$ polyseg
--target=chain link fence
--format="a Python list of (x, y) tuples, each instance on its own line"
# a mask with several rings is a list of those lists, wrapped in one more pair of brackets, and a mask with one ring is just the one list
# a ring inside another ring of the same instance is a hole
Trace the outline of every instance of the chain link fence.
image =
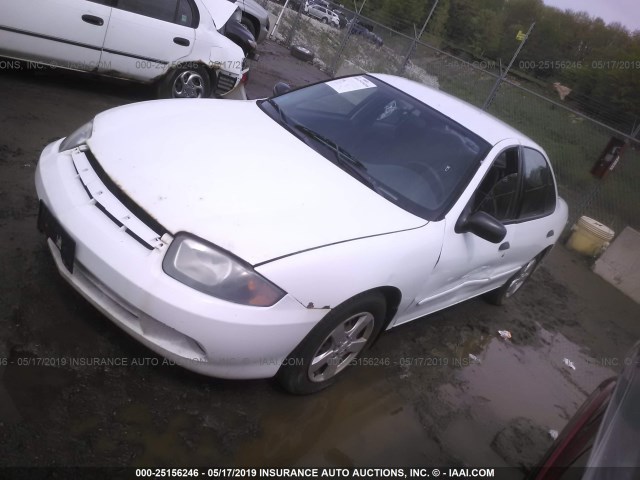
[(624, 134), (596, 121), (590, 119), (583, 114), (543, 97), (512, 81), (505, 81), (501, 86), (488, 112), (517, 128), (545, 148), (553, 164), (561, 196), (567, 201), (570, 209), (570, 223), (574, 223), (582, 214), (596, 219), (618, 232), (628, 225), (640, 229), (640, 153), (632, 147), (628, 148), (615, 170), (602, 179), (596, 178), (589, 173), (613, 135), (624, 139)]
[[(579, 102), (563, 102), (549, 98), (554, 92), (551, 86), (545, 88), (538, 82), (530, 82), (520, 76), (509, 75), (501, 84), (487, 108), (488, 112), (518, 129), (544, 147), (553, 163), (561, 196), (567, 201), (570, 209), (570, 226), (582, 215), (590, 216), (619, 232), (627, 225), (640, 230), (640, 142), (629, 133), (618, 130), (623, 122), (592, 119), (589, 110), (582, 109)], [(348, 9), (342, 9), (347, 19), (356, 18), (372, 33), (350, 31), (348, 27), (339, 29), (324, 24), (303, 14), (301, 5), (297, 3), (298, 11), (288, 8), (282, 18), (275, 36), (276, 40), (288, 46), (303, 45), (315, 52), (314, 64), (333, 76), (364, 72), (398, 74), (449, 93), (482, 109), (500, 74), (500, 65), (490, 60), (466, 60), (425, 41), (419, 41)], [(616, 137), (631, 143), (616, 168), (603, 179), (597, 179), (589, 172), (612, 137)], [(280, 14), (283, 6), (269, 0), (261, 0), (267, 9), (276, 16)]]

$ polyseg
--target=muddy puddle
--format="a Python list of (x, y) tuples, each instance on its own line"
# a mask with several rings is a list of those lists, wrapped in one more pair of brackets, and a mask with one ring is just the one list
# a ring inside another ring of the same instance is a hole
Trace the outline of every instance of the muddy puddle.
[(439, 447), (423, 428), (415, 412), (376, 372), (369, 370), (351, 381), (341, 383), (317, 395), (308, 397), (283, 397), (266, 405), (266, 412), (260, 423), (260, 433), (255, 439), (240, 446), (235, 456), (235, 463), (245, 466), (257, 465), (288, 466), (328, 465), (346, 468), (365, 465), (375, 467), (430, 465), (439, 454)]
[(458, 413), (443, 430), (440, 436), (444, 449), (454, 452), (468, 464), (481, 466), (489, 464), (500, 466), (516, 465), (529, 466), (537, 461), (552, 442), (549, 430), (560, 431), (590, 393), (603, 380), (616, 374), (612, 369), (604, 365), (604, 361), (592, 358), (579, 347), (559, 333), (553, 333), (540, 328), (538, 332), (539, 345), (535, 347), (519, 345), (496, 336), (489, 337), (481, 350), (476, 343), (473, 351), (465, 352), (472, 359), (470, 365), (457, 371), (453, 381), (437, 387), (440, 399)]
[[(430, 371), (430, 377), (421, 378), (418, 369), (397, 361), (382, 368), (362, 368), (328, 390), (305, 398), (285, 395), (264, 381), (254, 402), (241, 398), (242, 411), (234, 411), (238, 404), (219, 401), (227, 385), (240, 386), (240, 392), (252, 396), (252, 384), (223, 382), (197, 396), (195, 389), (209, 381), (196, 376), (191, 395), (181, 395), (182, 403), (162, 404), (173, 397), (163, 389), (156, 390), (152, 398), (118, 398), (117, 390), (80, 416), (68, 411), (84, 397), (84, 389), (95, 390), (102, 381), (86, 375), (90, 372), (13, 363), (5, 367), (0, 395), (0, 419), (4, 425), (37, 425), (53, 420), (56, 413), (67, 420), (61, 427), (69, 436), (87, 443), (95, 457), (125, 457), (131, 465), (230, 464), (241, 466), (296, 466), (371, 467), (454, 465), (479, 466), (532, 466), (552, 442), (549, 429), (561, 430), (589, 392), (615, 372), (561, 335), (539, 328), (537, 345), (517, 345), (517, 339), (505, 340), (496, 335), (477, 335), (460, 339), (448, 354), (457, 361)], [(408, 400), (402, 386), (408, 383), (421, 388), (421, 395)], [(107, 371), (106, 386), (116, 380)], [(563, 362), (566, 357), (576, 369)], [(88, 380), (91, 385), (78, 388)]]

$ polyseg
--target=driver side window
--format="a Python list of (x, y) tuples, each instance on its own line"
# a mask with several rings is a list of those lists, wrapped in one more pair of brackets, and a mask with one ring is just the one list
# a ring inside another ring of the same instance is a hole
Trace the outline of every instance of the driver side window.
[(517, 213), (517, 200), (519, 177), (518, 168), (519, 164), (518, 147), (513, 147), (502, 152), (496, 159), (479, 186), (474, 196), (472, 212), (482, 211), (503, 222), (515, 219)]

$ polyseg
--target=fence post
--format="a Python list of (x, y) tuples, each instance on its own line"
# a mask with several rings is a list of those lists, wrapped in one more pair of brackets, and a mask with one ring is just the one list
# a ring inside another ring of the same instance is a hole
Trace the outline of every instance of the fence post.
[(286, 0), (284, 5), (279, 15), (278, 16), (273, 28), (268, 37), (269, 39), (273, 39), (278, 28), (281, 20), (285, 12), (290, 0)]
[(343, 53), (349, 38), (350, 38), (353, 26), (357, 22), (360, 17), (360, 14), (367, 0), (364, 0), (362, 4), (358, 10), (356, 5), (355, 15), (349, 24), (347, 31), (341, 42), (340, 46), (330, 66), (329, 70), (332, 76), (335, 77), (338, 62)]
[(295, 35), (297, 31), (300, 20), (305, 2), (305, 0), (300, 0), (300, 4), (298, 10), (298, 11), (293, 24), (290, 29), (285, 43), (289, 49), (293, 42)]
[(426, 28), (438, 4), (439, 0), (435, 0), (435, 2), (430, 11), (419, 33), (420, 34), (415, 35), (415, 24), (414, 27), (414, 38), (406, 55), (401, 65), (398, 70), (398, 74), (400, 74), (404, 71), (409, 60), (415, 49), (417, 43), (420, 39)]
[(529, 37), (529, 36), (535, 25), (534, 21), (525, 35), (507, 67), (500, 75), (497, 79), (493, 87), (483, 105), (482, 109), (487, 110), (493, 101), (500, 86), (506, 77), (515, 60)]

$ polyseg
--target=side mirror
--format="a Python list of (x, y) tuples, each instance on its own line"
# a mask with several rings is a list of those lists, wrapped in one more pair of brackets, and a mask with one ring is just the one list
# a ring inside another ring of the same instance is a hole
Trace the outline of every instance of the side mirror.
[(273, 88), (273, 92), (274, 96), (278, 96), (288, 92), (293, 88), (288, 84), (284, 82), (279, 82), (275, 84)]
[(461, 216), (456, 225), (455, 231), (459, 233), (469, 232), (474, 234), (483, 239), (496, 244), (501, 242), (505, 237), (507, 232), (506, 228), (502, 223), (492, 216), (485, 212), (479, 211), (468, 216)]

